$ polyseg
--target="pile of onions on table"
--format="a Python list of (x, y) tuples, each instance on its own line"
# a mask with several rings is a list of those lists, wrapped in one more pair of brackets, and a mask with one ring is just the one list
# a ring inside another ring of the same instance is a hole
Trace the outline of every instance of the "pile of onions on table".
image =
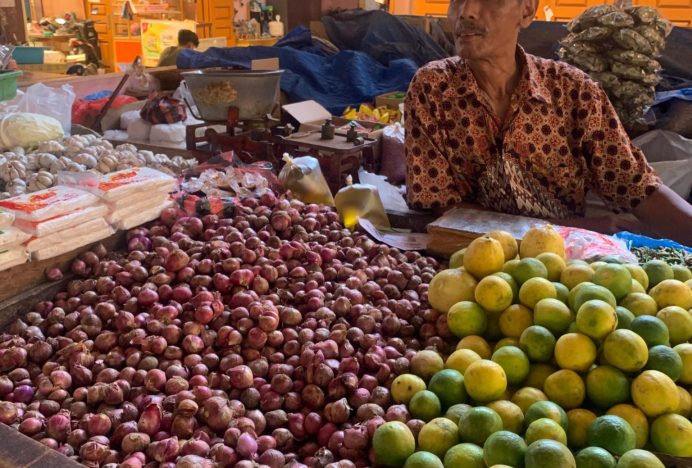
[(0, 337), (0, 421), (87, 466), (138, 468), (143, 467), (362, 467), (371, 465), (370, 440), (375, 429), (386, 420), (403, 420), (416, 430), (423, 422), (410, 419), (405, 406), (393, 404), (388, 387), (396, 376), (407, 371), (415, 351), (431, 346), (446, 354), (454, 348), (445, 318), (427, 306), (427, 284), (440, 267), (436, 261), (414, 252), (403, 253), (344, 229), (333, 209), (278, 197), (269, 191), (258, 198), (243, 199), (231, 217), (180, 217), (174, 209), (167, 209), (154, 226), (128, 232), (128, 253), (110, 253), (100, 245), (80, 256), (71, 267), (79, 279), (70, 280), (65, 291), (14, 322)]

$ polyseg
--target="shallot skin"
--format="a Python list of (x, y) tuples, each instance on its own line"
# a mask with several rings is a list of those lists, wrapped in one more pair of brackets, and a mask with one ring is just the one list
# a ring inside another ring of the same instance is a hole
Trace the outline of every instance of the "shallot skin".
[(419, 350), (432, 346), (444, 355), (455, 350), (445, 320), (427, 304), (427, 282), (442, 267), (434, 259), (377, 244), (365, 235), (342, 228), (333, 209), (266, 192), (258, 197), (242, 198), (222, 216), (193, 217), (168, 208), (157, 224), (128, 231), (125, 252), (110, 252), (100, 245), (76, 258), (64, 290), (9, 326), (0, 336), (0, 421), (87, 465), (139, 467), (152, 466), (369, 466), (370, 441), (375, 429), (388, 420), (403, 420), (416, 430), (420, 425), (404, 408), (394, 405), (388, 387), (397, 375), (408, 372), (410, 359)]

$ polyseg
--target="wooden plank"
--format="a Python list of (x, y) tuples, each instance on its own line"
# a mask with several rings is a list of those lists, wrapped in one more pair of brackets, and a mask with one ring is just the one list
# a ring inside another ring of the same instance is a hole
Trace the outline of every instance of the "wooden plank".
[(15, 319), (33, 310), (36, 305), (41, 301), (52, 300), (55, 295), (66, 288), (67, 284), (74, 276), (70, 274), (66, 274), (62, 280), (55, 282), (46, 282), (42, 283), (0, 303), (0, 330), (12, 323)]
[(79, 468), (84, 466), (82, 465), (3, 424), (0, 424), (0, 468), (53, 468), (57, 467), (64, 468)]
[[(64, 271), (68, 270), (73, 260), (80, 254), (99, 242), (95, 242), (86, 246), (50, 259), (39, 261), (32, 261), (0, 272), (0, 301), (6, 301), (28, 290), (45, 282), (45, 270), (55, 267), (59, 267)], [(124, 245), (125, 231), (120, 231), (115, 234), (101, 241), (108, 249), (118, 248)]]

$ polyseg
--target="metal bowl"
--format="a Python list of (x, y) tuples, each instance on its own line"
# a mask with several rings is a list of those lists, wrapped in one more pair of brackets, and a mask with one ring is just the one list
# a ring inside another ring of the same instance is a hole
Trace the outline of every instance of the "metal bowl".
[(190, 95), (200, 115), (196, 117), (209, 121), (226, 121), (228, 117), (228, 109), (232, 106), (239, 108), (239, 120), (258, 120), (272, 112), (278, 100), (279, 94), (279, 83), (283, 70), (260, 71), (221, 69), (204, 69), (181, 73)]

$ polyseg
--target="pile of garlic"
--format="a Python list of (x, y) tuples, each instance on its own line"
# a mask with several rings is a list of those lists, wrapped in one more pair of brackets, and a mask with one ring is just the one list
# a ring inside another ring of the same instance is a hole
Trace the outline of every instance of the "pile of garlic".
[(74, 135), (64, 139), (62, 142), (53, 140), (41, 143), (37, 148), (26, 150), (19, 147), (0, 154), (0, 199), (3, 199), (48, 188), (56, 184), (58, 171), (80, 172), (89, 171), (100, 173), (108, 173), (134, 167), (149, 167), (174, 176), (180, 174), (196, 165), (198, 160), (176, 156), (172, 158), (163, 154), (155, 154), (150, 151), (139, 150), (132, 144), (122, 144), (115, 147), (108, 141), (93, 135)]

